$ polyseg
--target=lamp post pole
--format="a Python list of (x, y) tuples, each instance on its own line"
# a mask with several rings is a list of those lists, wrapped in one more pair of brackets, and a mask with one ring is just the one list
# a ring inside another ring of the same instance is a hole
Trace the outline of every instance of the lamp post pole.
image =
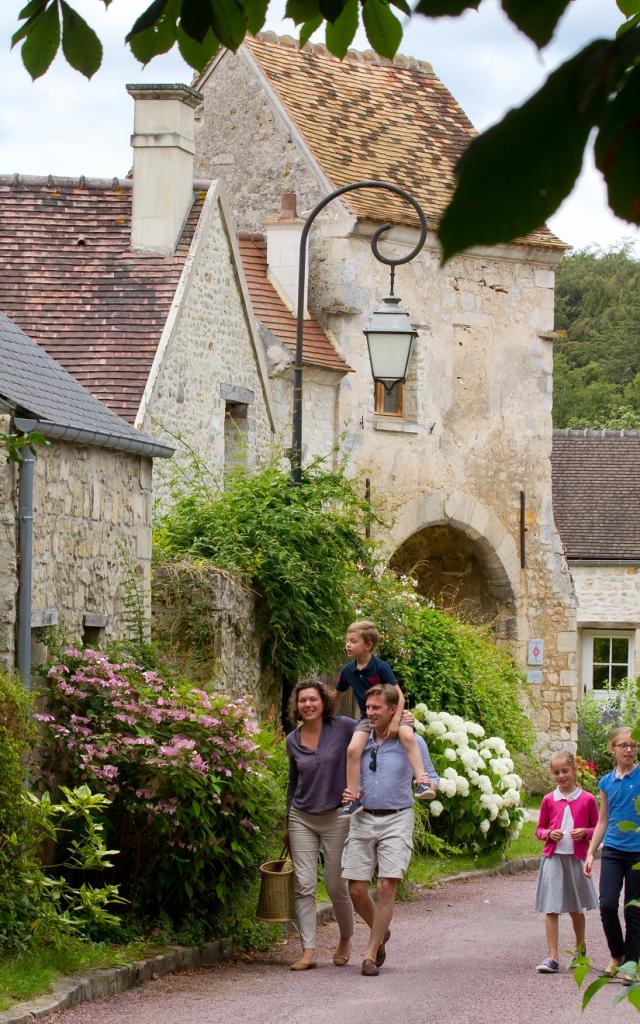
[(307, 217), (301, 234), (299, 256), (295, 365), (294, 370), (292, 445), (291, 456), (291, 474), (293, 483), (300, 484), (302, 475), (302, 400), (303, 378), (303, 337), (304, 325), (307, 241), (310, 229), (318, 214), (331, 202), (338, 197), (355, 190), (370, 189), (378, 189), (394, 193), (409, 203), (417, 213), (420, 224), (420, 234), (417, 244), (409, 254), (401, 258), (393, 259), (383, 256), (378, 247), (381, 235), (393, 226), (389, 223), (382, 224), (373, 234), (371, 240), (371, 247), (374, 257), (380, 262), (391, 267), (391, 290), (392, 294), (396, 266), (410, 262), (422, 250), (427, 234), (427, 223), (425, 215), (417, 200), (407, 191), (393, 184), (374, 180), (363, 180), (337, 189), (321, 200), (313, 209)]

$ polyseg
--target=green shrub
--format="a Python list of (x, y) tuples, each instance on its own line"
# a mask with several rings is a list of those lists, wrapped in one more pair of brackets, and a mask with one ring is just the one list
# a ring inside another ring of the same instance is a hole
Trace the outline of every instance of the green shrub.
[(283, 810), (283, 788), (267, 767), (271, 738), (259, 736), (252, 712), (245, 701), (205, 692), (179, 680), (169, 680), (130, 661), (114, 663), (100, 652), (68, 648), (63, 661), (49, 669), (48, 713), (40, 716), (44, 727), (47, 767), (58, 780), (71, 785), (86, 781), (93, 791), (107, 795), (112, 802), (108, 812), (109, 842), (121, 851), (115, 859), (115, 877), (136, 913), (154, 918), (163, 913), (176, 923), (191, 914), (206, 916), (211, 924), (229, 918), (237, 889), (255, 876), (257, 863), (265, 853)]
[(20, 682), (0, 673), (0, 953), (24, 947), (28, 939), (29, 925), (34, 913), (34, 895), (24, 880), (36, 867), (36, 853), (32, 836), (30, 811), (25, 802), (26, 763), (32, 747), (34, 732), (29, 716), (31, 704), (29, 696)]
[(293, 486), (288, 472), (271, 463), (250, 475), (239, 471), (226, 478), (224, 490), (208, 480), (196, 463), (189, 479), (180, 478), (172, 490), (172, 506), (162, 515), (155, 529), (156, 554), (161, 558), (189, 557), (204, 560), (219, 569), (238, 573), (258, 595), (264, 636), (264, 662), (292, 680), (322, 666), (332, 666), (339, 655), (345, 627), (350, 618), (350, 582), (358, 564), (368, 561), (368, 545), (364, 538), (364, 526), (370, 515), (369, 505), (360, 498), (355, 483), (346, 478), (341, 467), (329, 471), (321, 460), (304, 469), (301, 484)]
[(613, 760), (609, 748), (610, 735), (615, 728), (622, 725), (634, 726), (640, 716), (640, 708), (636, 690), (637, 684), (632, 679), (628, 679), (606, 695), (592, 691), (587, 692), (578, 703), (577, 709), (578, 729), (578, 754), (587, 761), (593, 762), (598, 777), (612, 768)]
[(425, 703), (432, 710), (443, 710), (482, 725), (488, 735), (502, 735), (510, 749), (524, 756), (531, 752), (535, 733), (523, 708), (526, 698), (524, 675), (507, 650), (496, 645), (486, 629), (470, 625), (432, 607), (418, 596), (410, 579), (397, 577), (389, 570), (378, 575), (374, 585), (362, 575), (358, 579), (354, 603), (357, 616), (371, 618), (381, 629), (380, 653), (391, 665), (410, 703)]
[(414, 709), (418, 731), (424, 733), (434, 765), (441, 779), (436, 798), (427, 807), (432, 833), (451, 848), (474, 853), (494, 849), (502, 849), (520, 833), (524, 819), (524, 813), (521, 805), (523, 784), (503, 739), (496, 736), (487, 737), (482, 726), (444, 711), (429, 710), (424, 704), (418, 704)]

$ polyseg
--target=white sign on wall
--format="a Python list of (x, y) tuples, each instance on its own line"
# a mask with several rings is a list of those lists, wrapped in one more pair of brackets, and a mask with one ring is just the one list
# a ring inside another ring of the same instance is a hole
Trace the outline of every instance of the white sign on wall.
[(529, 665), (542, 665), (544, 660), (544, 639), (533, 639), (528, 641), (528, 658), (527, 660)]

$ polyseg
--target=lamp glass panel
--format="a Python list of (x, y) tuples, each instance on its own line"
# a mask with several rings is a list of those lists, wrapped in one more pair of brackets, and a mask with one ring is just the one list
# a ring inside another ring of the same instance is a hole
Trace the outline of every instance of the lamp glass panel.
[(367, 333), (367, 337), (374, 379), (399, 380), (404, 379), (413, 337), (412, 333), (405, 334), (376, 332), (377, 333)]

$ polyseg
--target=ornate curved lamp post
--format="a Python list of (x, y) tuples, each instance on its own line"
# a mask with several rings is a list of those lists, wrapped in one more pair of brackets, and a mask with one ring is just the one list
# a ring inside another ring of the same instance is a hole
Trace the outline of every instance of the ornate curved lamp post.
[(365, 333), (374, 381), (381, 383), (389, 393), (397, 383), (405, 381), (413, 341), (417, 334), (410, 322), (408, 313), (399, 307), (400, 298), (394, 295), (395, 268), (414, 259), (422, 249), (427, 235), (427, 221), (421, 206), (410, 193), (396, 185), (374, 180), (364, 180), (336, 189), (317, 204), (306, 219), (301, 235), (299, 260), (296, 345), (293, 400), (293, 429), (291, 459), (293, 483), (300, 484), (302, 472), (302, 412), (303, 344), (307, 240), (310, 229), (318, 214), (334, 199), (351, 191), (365, 189), (379, 189), (396, 194), (409, 203), (417, 213), (420, 224), (420, 234), (417, 244), (409, 254), (396, 260), (383, 256), (378, 247), (381, 236), (393, 226), (388, 222), (377, 228), (371, 239), (371, 248), (375, 259), (391, 268), (390, 293), (383, 301), (383, 306), (374, 312)]

